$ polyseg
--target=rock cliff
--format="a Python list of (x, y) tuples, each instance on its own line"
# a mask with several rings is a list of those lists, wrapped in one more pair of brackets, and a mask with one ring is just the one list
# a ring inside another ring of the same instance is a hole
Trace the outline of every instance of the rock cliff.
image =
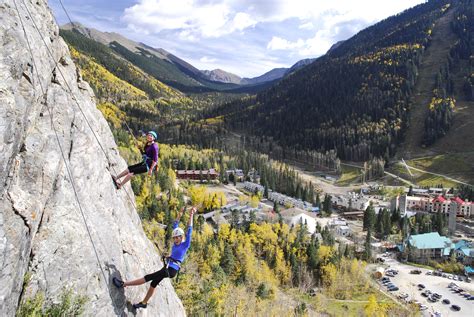
[[(134, 197), (130, 187), (116, 192), (109, 175), (124, 169), (126, 164), (119, 154), (111, 132), (105, 120), (96, 108), (93, 91), (82, 79), (70, 57), (67, 46), (59, 36), (58, 27), (45, 0), (5, 0), (0, 3), (0, 270), (0, 316), (14, 316), (20, 302), (40, 292), (45, 294), (46, 301), (57, 302), (60, 295), (69, 288), (75, 294), (86, 295), (88, 299), (85, 310), (87, 316), (133, 315), (129, 302), (139, 301), (145, 294), (148, 285), (118, 290), (111, 283), (112, 276), (118, 276), (127, 279), (140, 277), (161, 267), (160, 256), (143, 232), (140, 220), (134, 207)], [(185, 312), (169, 281), (165, 281), (158, 288), (148, 308), (139, 312), (140, 316), (183, 316)], [(82, 207), (83, 216), (76, 200), (73, 184)], [(58, 139), (64, 153), (64, 161), (58, 144)], [(33, 59), (28, 48), (28, 41), (33, 53)], [(69, 179), (68, 168), (74, 182)]]

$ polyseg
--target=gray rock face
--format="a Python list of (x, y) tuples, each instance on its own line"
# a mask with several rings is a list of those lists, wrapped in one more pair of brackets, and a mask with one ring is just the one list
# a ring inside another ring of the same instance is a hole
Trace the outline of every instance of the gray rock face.
[[(119, 192), (115, 190), (110, 177), (127, 166), (120, 156), (108, 125), (96, 107), (93, 93), (88, 84), (80, 78), (64, 42), (59, 36), (58, 29), (45, 0), (3, 0), (0, 4), (0, 266), (0, 316), (13, 316), (20, 301), (43, 291), (46, 300), (55, 302), (65, 289), (72, 289), (74, 293), (88, 296), (85, 316), (134, 315), (127, 301), (136, 302), (144, 297), (148, 285), (117, 290), (111, 283), (112, 276), (119, 276), (125, 279), (137, 278), (161, 268), (160, 256), (145, 235), (135, 209), (133, 193), (129, 186)], [(167, 279), (158, 288), (147, 309), (137, 314), (143, 316), (183, 316), (186, 312)], [(32, 59), (14, 2), (18, 7), (34, 55)], [(72, 175), (77, 194), (82, 205), (85, 221), (81, 214), (68, 173), (67, 167)], [(63, 160), (53, 126), (65, 155), (66, 166)], [(22, 287), (26, 272), (31, 277), (27, 287)], [(96, 134), (106, 154), (102, 150), (92, 132)], [(85, 223), (86, 222), (97, 253), (97, 257)], [(34, 29), (35, 22), (41, 34)]]

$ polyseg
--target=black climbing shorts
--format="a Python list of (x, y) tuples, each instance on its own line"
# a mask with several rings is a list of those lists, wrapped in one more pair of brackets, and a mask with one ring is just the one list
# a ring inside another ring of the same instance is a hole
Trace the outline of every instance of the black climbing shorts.
[(148, 171), (148, 169), (146, 165), (142, 162), (137, 164), (129, 166), (128, 167), (129, 172), (134, 174), (134, 175), (138, 174), (147, 173)]
[(151, 274), (145, 275), (144, 278), (146, 282), (152, 281), (151, 283), (151, 287), (156, 288), (157, 286), (163, 279), (168, 277), (171, 278), (175, 277), (178, 271), (171, 267), (165, 268), (167, 267), (163, 267), (162, 269), (158, 271)]

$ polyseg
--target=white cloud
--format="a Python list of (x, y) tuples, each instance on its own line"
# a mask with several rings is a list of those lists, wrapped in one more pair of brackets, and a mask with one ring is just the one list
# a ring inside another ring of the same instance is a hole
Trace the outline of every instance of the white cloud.
[(206, 56), (202, 56), (204, 57), (200, 58), (200, 62), (205, 63), (215, 63), (217, 60), (214, 58), (210, 58)]
[(363, 0), (356, 1), (350, 0), (317, 1), (313, 0), (275, 0), (271, 1), (235, 0), (139, 0), (136, 4), (125, 9), (122, 19), (132, 29), (150, 33), (157, 33), (163, 30), (184, 30), (193, 36), (187, 39), (218, 37), (254, 26), (259, 23), (270, 22), (280, 22), (295, 18), (301, 21), (299, 28), (307, 30), (313, 29), (324, 21), (323, 28), (329, 29), (335, 24), (356, 19), (361, 19), (369, 23), (376, 21), (416, 4), (425, 0), (399, 0), (395, 1)]
[(310, 30), (314, 28), (314, 26), (312, 22), (309, 22), (302, 24), (298, 27), (299, 29)]
[(301, 39), (299, 39), (295, 42), (291, 42), (285, 39), (279, 37), (273, 36), (271, 41), (267, 44), (267, 49), (274, 50), (292, 50), (298, 48), (302, 48), (305, 44), (305, 42)]
[[(121, 22), (125, 23), (128, 30), (139, 37), (143, 35), (148, 38), (156, 37), (155, 43), (162, 43), (166, 40), (182, 56), (188, 56), (188, 60), (207, 67), (211, 65), (227, 70), (231, 68), (238, 69), (240, 73), (245, 69), (253, 73), (272, 65), (289, 66), (303, 57), (316, 57), (322, 55), (337, 41), (346, 39), (367, 26), (426, 0), (333, 0), (329, 1), (317, 0), (159, 0), (136, 0), (135, 4), (130, 6), (123, 11)], [(218, 60), (211, 60), (209, 56), (218, 56)], [(213, 65), (225, 60), (225, 65)], [(262, 58), (254, 58), (256, 53), (261, 54)], [(198, 53), (192, 46), (201, 48)]]
[(214, 1), (210, 3), (200, 3), (195, 0), (180, 0), (176, 1), (162, 0), (140, 0), (138, 3), (125, 9), (122, 19), (131, 28), (136, 30), (140, 29), (146, 32), (158, 33), (163, 30), (184, 30), (186, 37), (192, 40), (202, 37), (217, 37), (237, 31), (241, 31), (248, 27), (254, 26), (257, 22), (251, 15), (245, 12), (237, 11), (233, 8), (225, 1)]
[(257, 23), (256, 22), (249, 14), (241, 12), (238, 12), (234, 17), (232, 25), (232, 31), (235, 30), (239, 30), (239, 31), (243, 30), (248, 27), (253, 26)]

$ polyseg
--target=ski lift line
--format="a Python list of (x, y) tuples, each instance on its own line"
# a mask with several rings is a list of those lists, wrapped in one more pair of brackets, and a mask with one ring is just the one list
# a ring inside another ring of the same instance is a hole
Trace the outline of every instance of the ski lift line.
[(407, 170), (411, 177), (413, 177), (413, 173), (412, 175), (411, 171), (409, 167), (403, 158), (401, 158), (401, 160)]
[[(84, 112), (81, 107), (71, 88), (68, 83), (66, 78), (60, 68), (56, 68), (59, 72), (65, 83), (69, 92), (76, 104), (83, 117), (92, 133), (98, 144), (105, 156), (109, 165), (112, 169), (115, 174), (118, 174), (114, 167), (110, 163), (110, 159), (107, 153), (101, 143), (98, 137)], [(29, 16), (32, 22), (34, 27), (38, 33), (42, 41), (45, 46), (48, 53), (54, 64), (57, 65), (57, 64), (51, 51), (38, 28), (35, 21), (32, 16), (27, 6), (26, 5), (24, 0), (22, 0), (23, 4), (24, 5)], [(129, 200), (134, 208), (136, 208), (136, 206), (128, 191), (124, 188)]]
[[(51, 123), (60, 152), (66, 168), (67, 174), (71, 183), (77, 204), (78, 204), (81, 215), (90, 241), (94, 251), (95, 256), (103, 277), (105, 285), (109, 292), (111, 291), (107, 281), (106, 275), (101, 263), (101, 261), (88, 224), (79, 198), (71, 171), (66, 159), (63, 148), (61, 144), (59, 136), (53, 122), (53, 114), (49, 106), (46, 101), (45, 105), (48, 111), (50, 118)], [(16, 0), (13, 0), (25, 37), (27, 44), (28, 49), (31, 56), (43, 96), (44, 98), (46, 95), (45, 90), (43, 86), (33, 54), (26, 30), (23, 23), (20, 12), (17, 5)], [(32, 19), (31, 15), (28, 9), (27, 9), (30, 19)], [(25, 3), (22, 1), (24, 6), (27, 8)]]

